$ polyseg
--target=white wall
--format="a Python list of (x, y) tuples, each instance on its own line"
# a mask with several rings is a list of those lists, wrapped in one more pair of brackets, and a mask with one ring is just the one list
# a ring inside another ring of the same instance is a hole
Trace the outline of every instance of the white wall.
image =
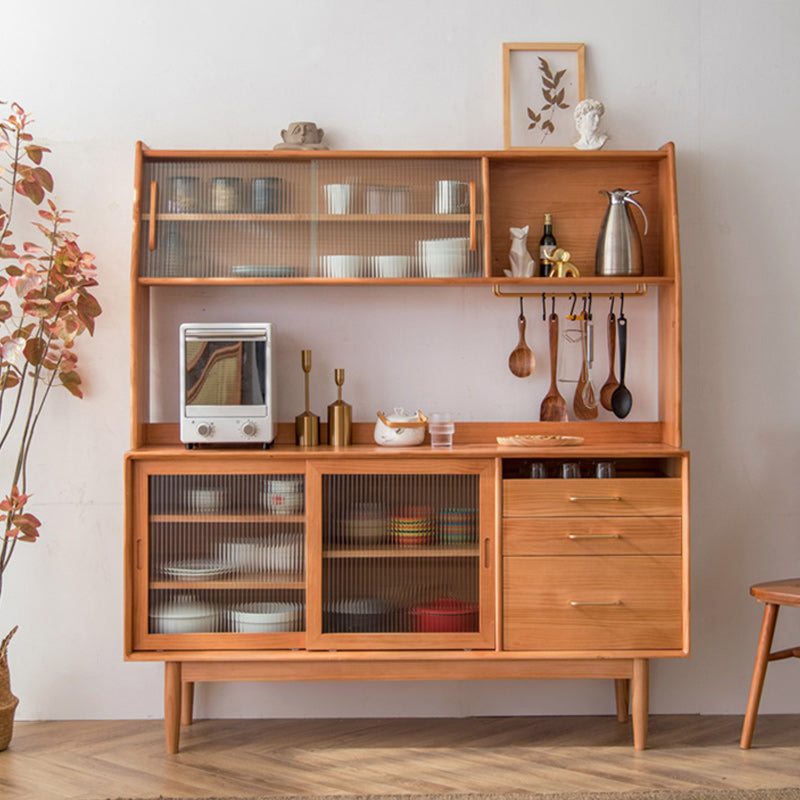
[[(122, 662), (122, 455), (128, 445), (128, 281), (134, 142), (139, 138), (158, 148), (271, 148), (289, 120), (312, 119), (324, 126), (335, 149), (498, 148), (502, 146), (501, 43), (507, 41), (585, 41), (588, 93), (603, 100), (613, 148), (653, 148), (670, 139), (676, 142), (685, 287), (685, 445), (693, 451), (693, 657), (653, 664), (652, 707), (655, 712), (743, 712), (761, 612), (746, 592), (751, 582), (800, 573), (798, 470), (800, 466), (797, 351), (800, 289), (796, 139), (800, 6), (792, 2), (677, 0), (668, 5), (626, 0), (492, 0), (408, 0), (394, 5), (367, 0), (280, 2), (143, 1), (132, 3), (39, 1), (34, 24), (24, 3), (5, 7), (1, 95), (36, 113), (38, 138), (55, 150), (48, 162), (84, 246), (98, 255), (104, 311), (95, 340), (79, 344), (88, 398), (54, 397), (32, 464), (36, 509), (45, 523), (39, 544), (20, 547), (8, 573), (0, 613), (0, 631), (21, 623), (10, 654), (21, 719), (161, 716), (161, 666)], [(308, 340), (324, 365), (347, 367), (353, 394), (373, 393), (356, 416), (368, 420), (374, 412), (376, 382), (386, 385), (385, 406), (448, 404), (464, 419), (481, 419), (496, 400), (499, 419), (534, 419), (543, 392), (539, 383), (510, 378), (503, 365), (516, 340), (514, 307), (480, 289), (367, 289), (354, 291), (286, 290), (283, 328), (294, 352)], [(604, 682), (210, 685), (198, 688), (198, 715), (328, 716), (611, 713), (613, 692)], [(370, 300), (369, 329), (396, 354), (403, 350), (402, 317), (374, 309), (396, 297), (412, 310), (430, 341), (422, 374), (399, 375), (377, 361), (378, 375), (359, 373), (359, 358), (369, 356), (346, 323), (330, 314), (329, 297), (342, 304), (342, 320), (361, 316), (361, 300)], [(796, 667), (776, 663), (768, 679), (762, 710), (800, 712)], [(493, 384), (498, 391), (458, 401), (430, 366), (446, 360), (457, 366), (470, 386)], [(800, 633), (800, 615), (784, 612), (777, 639), (794, 644)], [(296, 414), (300, 388), (287, 389), (280, 402), (284, 420)], [(321, 373), (315, 401), (320, 410), (331, 398)], [(545, 332), (531, 320), (531, 339), (542, 352)], [(639, 372), (639, 392), (646, 393), (647, 374)], [(462, 341), (475, 349), (465, 357)]]

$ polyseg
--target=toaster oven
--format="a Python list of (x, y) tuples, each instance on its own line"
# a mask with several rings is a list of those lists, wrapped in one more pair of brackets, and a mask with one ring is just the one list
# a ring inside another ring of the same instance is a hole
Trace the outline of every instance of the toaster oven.
[(189, 448), (201, 443), (260, 443), (266, 447), (274, 440), (276, 427), (274, 401), (273, 356), (274, 323), (185, 323), (180, 326), (180, 383), (181, 403), (180, 438)]

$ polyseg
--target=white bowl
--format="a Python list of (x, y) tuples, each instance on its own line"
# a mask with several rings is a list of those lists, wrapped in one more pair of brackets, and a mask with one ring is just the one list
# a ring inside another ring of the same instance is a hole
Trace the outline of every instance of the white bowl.
[(225, 506), (226, 496), (225, 490), (218, 488), (208, 488), (204, 489), (196, 488), (188, 491), (187, 497), (189, 506), (192, 511), (203, 513), (211, 513), (219, 511)]
[(322, 256), (322, 267), (323, 277), (335, 278), (352, 277), (361, 277), (364, 263), (364, 257), (360, 255), (344, 254), (330, 255)]
[(297, 603), (258, 602), (242, 604), (233, 608), (230, 613), (232, 631), (246, 633), (279, 632), (297, 630), (299, 626), (300, 616), (300, 607)]
[(411, 261), (408, 256), (398, 255), (379, 255), (374, 257), (376, 277), (391, 278), (407, 277), (410, 273), (410, 265)]
[(190, 598), (178, 598), (152, 608), (149, 615), (152, 633), (177, 634), (208, 632), (214, 632), (217, 627), (217, 610), (209, 604), (199, 602)]
[(301, 491), (265, 491), (261, 493), (262, 506), (272, 514), (295, 514), (302, 511), (304, 502), (304, 493)]

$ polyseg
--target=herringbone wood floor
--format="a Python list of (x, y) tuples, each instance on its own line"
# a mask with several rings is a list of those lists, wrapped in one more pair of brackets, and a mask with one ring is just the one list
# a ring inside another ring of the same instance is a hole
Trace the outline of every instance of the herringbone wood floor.
[(74, 798), (240, 797), (263, 795), (335, 795), (409, 793), (481, 793), (605, 791), (664, 788), (752, 788), (800, 786), (800, 715), (760, 716), (752, 751), (737, 748), (742, 719), (737, 716), (651, 716), (648, 751), (635, 752), (630, 743), (630, 728), (611, 717), (582, 717), (367, 720), (208, 720), (183, 729), (179, 755), (165, 756), (163, 727), (161, 721), (17, 722), (10, 750), (0, 754), (0, 799), (5, 800), (62, 800)]

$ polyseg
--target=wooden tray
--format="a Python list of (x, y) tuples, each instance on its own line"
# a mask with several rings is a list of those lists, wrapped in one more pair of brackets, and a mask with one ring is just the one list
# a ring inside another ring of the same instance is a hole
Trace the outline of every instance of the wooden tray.
[(578, 445), (584, 443), (584, 437), (575, 436), (553, 435), (517, 435), (513, 436), (500, 436), (496, 437), (497, 443), (504, 446), (535, 447), (548, 447)]

